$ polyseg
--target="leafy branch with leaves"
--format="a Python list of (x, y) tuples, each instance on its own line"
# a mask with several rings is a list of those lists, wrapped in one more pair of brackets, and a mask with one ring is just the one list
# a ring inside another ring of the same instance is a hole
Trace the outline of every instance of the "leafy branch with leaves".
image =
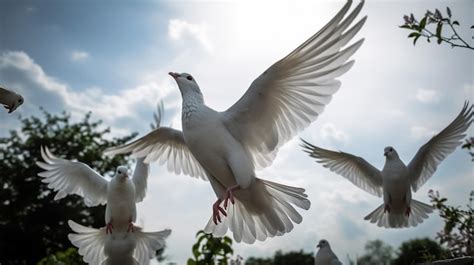
[(193, 258), (189, 258), (186, 265), (211, 265), (216, 264), (223, 265), (227, 265), (233, 254), (232, 243), (232, 239), (226, 236), (219, 238), (215, 237), (211, 234), (208, 234), (201, 230), (197, 232), (196, 237), (198, 238), (196, 243), (192, 247)]
[[(459, 35), (456, 28), (460, 26), (459, 21), (452, 19), (452, 12), (448, 6), (446, 9), (447, 16), (445, 16), (437, 9), (433, 12), (428, 9), (424, 16), (421, 20), (416, 19), (413, 14), (407, 15), (403, 17), (405, 23), (399, 27), (412, 31), (408, 36), (408, 38), (413, 38), (413, 44), (415, 45), (420, 36), (426, 38), (427, 42), (431, 42), (432, 39), (436, 39), (437, 43), (440, 44), (444, 42), (451, 45), (452, 48), (457, 47), (470, 49), (474, 50), (474, 46), (472, 46)], [(434, 30), (429, 25), (436, 25)], [(474, 25), (469, 28), (473, 29)], [(449, 31), (445, 31), (447, 27)]]
[(429, 192), (429, 196), (434, 207), (439, 210), (440, 217), (444, 219), (445, 225), (443, 230), (437, 233), (437, 238), (440, 242), (442, 244), (446, 243), (452, 256), (455, 257), (470, 256), (474, 256), (474, 210), (472, 206), (472, 203), (474, 199), (474, 191), (471, 191), (469, 199), (469, 204), (467, 204), (467, 209), (461, 209), (459, 206), (457, 207), (450, 206), (445, 204), (448, 199), (440, 197), (439, 192), (431, 190)]

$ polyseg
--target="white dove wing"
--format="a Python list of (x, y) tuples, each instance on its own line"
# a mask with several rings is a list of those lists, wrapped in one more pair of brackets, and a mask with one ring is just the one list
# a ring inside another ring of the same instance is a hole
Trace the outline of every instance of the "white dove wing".
[(147, 184), (147, 180), (149, 173), (149, 165), (146, 163), (144, 163), (144, 157), (140, 157), (142, 158), (137, 158), (136, 166), (135, 167), (132, 178), (133, 184), (134, 182), (136, 197), (136, 202), (141, 202), (144, 198), (146, 194)]
[(417, 191), (435, 172), (439, 164), (461, 144), (461, 140), (466, 136), (465, 133), (472, 122), (473, 112), (473, 106), (466, 102), (463, 108), (457, 117), (444, 129), (438, 134), (433, 137), (425, 144), (420, 148), (408, 165), (409, 173), (411, 177), (411, 184), (413, 191)]
[(343, 74), (351, 68), (353, 61), (346, 62), (362, 44), (363, 39), (342, 50), (340, 49), (347, 44), (361, 28), (367, 17), (363, 18), (351, 28), (346, 31), (357, 15), (362, 7), (363, 1), (348, 15), (346, 19), (342, 20), (351, 5), (351, 1), (348, 1), (335, 17), (318, 32), (288, 55), (274, 64), (255, 80), (243, 96), (232, 106), (223, 113), (224, 123), (233, 136), (243, 144), (253, 157), (254, 164), (258, 169), (268, 166), (272, 161), (278, 148), (306, 127), (322, 113), (324, 109), (340, 86), (340, 82), (336, 78)]
[(182, 173), (194, 177), (202, 178), (203, 180), (207, 180), (207, 175), (205, 171), (190, 151), (184, 140), (182, 132), (168, 127), (159, 127), (146, 135), (130, 143), (121, 146), (109, 148), (103, 152), (107, 155), (112, 155), (128, 153), (132, 152), (132, 156), (138, 157), (145, 157), (144, 163), (148, 163), (154, 161), (158, 161), (160, 165), (167, 163), (168, 170), (177, 174)]
[(165, 245), (165, 239), (171, 234), (171, 230), (168, 229), (157, 232), (143, 232), (139, 227), (135, 232), (136, 246), (134, 253), (134, 258), (139, 261), (137, 262), (142, 265), (150, 263), (150, 259), (154, 258), (156, 255), (156, 251), (163, 248)]
[(107, 199), (107, 191), (108, 181), (103, 177), (87, 165), (81, 162), (76, 162), (55, 157), (49, 150), (48, 148), (41, 148), (41, 155), (45, 162), (36, 162), (37, 165), (46, 171), (37, 174), (43, 178), (42, 182), (47, 183), (49, 188), (58, 191), (54, 199), (57, 200), (64, 198), (67, 194), (76, 194), (83, 197), (86, 205), (89, 206), (95, 206), (101, 204), (105, 204)]
[(302, 146), (306, 152), (310, 154), (311, 157), (315, 158), (317, 162), (322, 164), (325, 167), (349, 180), (355, 185), (371, 194), (381, 197), (383, 192), (382, 183), (382, 176), (380, 171), (362, 158), (348, 153), (331, 151), (317, 147), (303, 140), (302, 140), (304, 144)]
[(106, 238), (106, 233), (104, 228), (98, 229), (83, 226), (71, 220), (68, 220), (68, 224), (73, 231), (78, 234), (68, 234), (68, 237), (72, 244), (78, 248), (78, 253), (83, 256), (83, 260), (89, 264), (102, 264), (106, 259), (104, 252), (104, 246)]

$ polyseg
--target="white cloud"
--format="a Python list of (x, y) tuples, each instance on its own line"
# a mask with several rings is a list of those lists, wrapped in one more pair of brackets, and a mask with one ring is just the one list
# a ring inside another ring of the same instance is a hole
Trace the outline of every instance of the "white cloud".
[[(163, 80), (150, 80), (146, 83), (123, 89), (116, 94), (111, 95), (104, 92), (102, 88), (96, 87), (86, 88), (79, 90), (72, 89), (66, 84), (46, 74), (43, 69), (28, 56), (25, 52), (12, 51), (8, 51), (0, 54), (0, 72), (4, 69), (13, 71), (22, 77), (24, 80), (17, 80), (15, 87), (23, 87), (23, 93), (27, 95), (26, 100), (29, 108), (38, 104), (40, 104), (48, 110), (49, 105), (48, 102), (34, 101), (37, 96), (47, 93), (51, 93), (58, 97), (62, 100), (63, 106), (59, 106), (61, 102), (54, 102), (54, 106), (65, 109), (75, 117), (82, 117), (83, 114), (89, 111), (93, 112), (95, 118), (99, 118), (111, 126), (122, 119), (131, 119), (140, 123), (139, 114), (139, 110), (143, 110), (151, 112), (155, 109), (156, 104), (160, 98), (164, 97), (173, 92), (171, 89), (171, 81), (164, 77)], [(130, 128), (130, 126), (120, 126), (123, 128)], [(148, 124), (141, 122), (144, 127)], [(34, 90), (32, 86), (39, 88)], [(125, 131), (123, 129), (115, 131)]]
[(472, 84), (465, 83), (467, 84), (464, 84), (463, 88), (466, 95), (472, 98), (474, 95), (474, 84), (470, 83)]
[(326, 123), (322, 125), (321, 131), (321, 135), (324, 140), (331, 141), (335, 141), (341, 143), (345, 143), (349, 140), (349, 135), (345, 132), (342, 130), (337, 128), (334, 124), (330, 122), (326, 122)]
[(70, 59), (74, 62), (78, 62), (87, 60), (89, 57), (89, 53), (82, 51), (75, 50), (71, 52), (71, 54)]
[(434, 103), (439, 102), (440, 98), (439, 92), (435, 90), (431, 89), (425, 89), (421, 88), (423, 89), (418, 89), (416, 92), (416, 96), (415, 96), (417, 100), (423, 103)]
[[(190, 23), (184, 20), (178, 19), (170, 19), (168, 26), (168, 34), (171, 39), (177, 41), (183, 41), (185, 42), (191, 40), (197, 41), (200, 44), (208, 51), (212, 51), (212, 45), (208, 35), (208, 27), (206, 23), (196, 24)], [(185, 44), (184, 46), (189, 46)]]
[(410, 129), (411, 135), (413, 138), (418, 139), (426, 139), (433, 136), (436, 132), (422, 126), (412, 126)]

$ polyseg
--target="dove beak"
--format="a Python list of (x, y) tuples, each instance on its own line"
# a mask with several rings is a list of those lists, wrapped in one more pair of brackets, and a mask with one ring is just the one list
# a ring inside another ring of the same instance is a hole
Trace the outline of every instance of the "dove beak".
[(181, 76), (177, 73), (169, 72), (169, 75), (173, 77), (175, 79), (176, 79)]
[(384, 156), (387, 157), (388, 153), (389, 152), (384, 152)]
[(317, 248), (320, 248), (322, 246), (319, 244), (317, 244)]
[(10, 106), (6, 105), (4, 105), (4, 108), (10, 111), (7, 112), (9, 113), (13, 112), (14, 108)]

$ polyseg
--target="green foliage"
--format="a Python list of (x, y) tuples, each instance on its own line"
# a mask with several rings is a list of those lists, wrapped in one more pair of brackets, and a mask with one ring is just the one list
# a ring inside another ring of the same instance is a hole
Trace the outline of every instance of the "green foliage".
[(377, 239), (378, 240), (368, 241), (365, 245), (365, 254), (357, 259), (357, 264), (364, 265), (381, 265), (388, 264), (392, 261), (394, 249), (382, 241)]
[(85, 264), (82, 260), (82, 258), (78, 253), (76, 248), (68, 248), (67, 250), (63, 251), (56, 252), (55, 254), (49, 256), (42, 259), (37, 265), (81, 265)]
[(257, 258), (251, 257), (246, 260), (245, 265), (314, 265), (314, 258), (312, 253), (306, 253), (302, 250), (298, 251), (299, 252), (294, 251), (283, 253), (279, 249), (275, 254), (273, 258)]
[(442, 248), (437, 242), (428, 238), (423, 239), (415, 239), (403, 242), (399, 248), (399, 253), (397, 258), (393, 260), (392, 265), (409, 265), (427, 262), (448, 258), (448, 252)]
[(474, 256), (474, 221), (473, 223), (474, 211), (472, 205), (474, 198), (474, 191), (471, 191), (469, 199), (469, 204), (467, 204), (467, 209), (461, 209), (458, 205), (458, 207), (449, 206), (445, 204), (448, 199), (440, 197), (439, 192), (435, 192), (431, 190), (429, 192), (429, 196), (434, 207), (439, 210), (440, 217), (444, 219), (445, 225), (443, 230), (437, 233), (436, 237), (440, 242), (442, 244), (446, 244), (450, 252), (451, 256), (455, 257), (470, 256)]
[(471, 138), (466, 139), (464, 144), (462, 146), (463, 149), (467, 149), (471, 157), (471, 160), (474, 161), (474, 152), (471, 151), (472, 148), (474, 148), (474, 137), (469, 137)]
[[(444, 16), (437, 8), (434, 12), (427, 10), (423, 18), (419, 22), (412, 13), (410, 16), (406, 15), (403, 18), (405, 23), (399, 27), (412, 31), (408, 34), (408, 38), (413, 38), (413, 44), (415, 45), (420, 36), (426, 38), (427, 42), (431, 42), (431, 39), (436, 39), (437, 43), (440, 44), (444, 42), (449, 44), (453, 47), (460, 47), (474, 50), (474, 47), (470, 46), (467, 42), (460, 37), (456, 30), (455, 26), (460, 26), (459, 21), (452, 19), (452, 12), (448, 6), (446, 9), (447, 16)], [(434, 26), (435, 31), (433, 34), (433, 30), (431, 26)], [(448, 28), (448, 33), (443, 29)], [(472, 29), (474, 26), (471, 26)]]
[(35, 116), (21, 119), (21, 129), (9, 131), (9, 136), (0, 138), (0, 184), (0, 264), (35, 264), (42, 258), (49, 254), (72, 247), (66, 236), (71, 231), (67, 225), (68, 218), (87, 226), (100, 227), (104, 225), (104, 206), (88, 208), (84, 205), (83, 199), (78, 196), (68, 196), (58, 201), (53, 200), (55, 192), (51, 191), (40, 179), (37, 174), (42, 171), (34, 162), (41, 160), (40, 151), (40, 146), (47, 146), (53, 153), (65, 158), (78, 160), (86, 163), (99, 172), (111, 174), (117, 166), (127, 163), (123, 156), (117, 156), (113, 158), (103, 157), (102, 153), (105, 148), (122, 144), (130, 140), (133, 136), (108, 140), (102, 137), (108, 133), (109, 129), (103, 129), (100, 121), (92, 121), (89, 113), (80, 122), (72, 122), (70, 116), (66, 113), (56, 116), (43, 111), (43, 117), (39, 118)]
[(232, 241), (229, 237), (225, 236), (221, 238), (217, 238), (210, 234), (206, 234), (203, 230), (197, 231), (196, 237), (198, 238), (196, 243), (192, 247), (193, 258), (189, 258), (187, 262), (188, 265), (212, 265), (214, 264), (225, 265), (229, 264), (229, 260), (232, 256), (233, 252), (232, 245)]

